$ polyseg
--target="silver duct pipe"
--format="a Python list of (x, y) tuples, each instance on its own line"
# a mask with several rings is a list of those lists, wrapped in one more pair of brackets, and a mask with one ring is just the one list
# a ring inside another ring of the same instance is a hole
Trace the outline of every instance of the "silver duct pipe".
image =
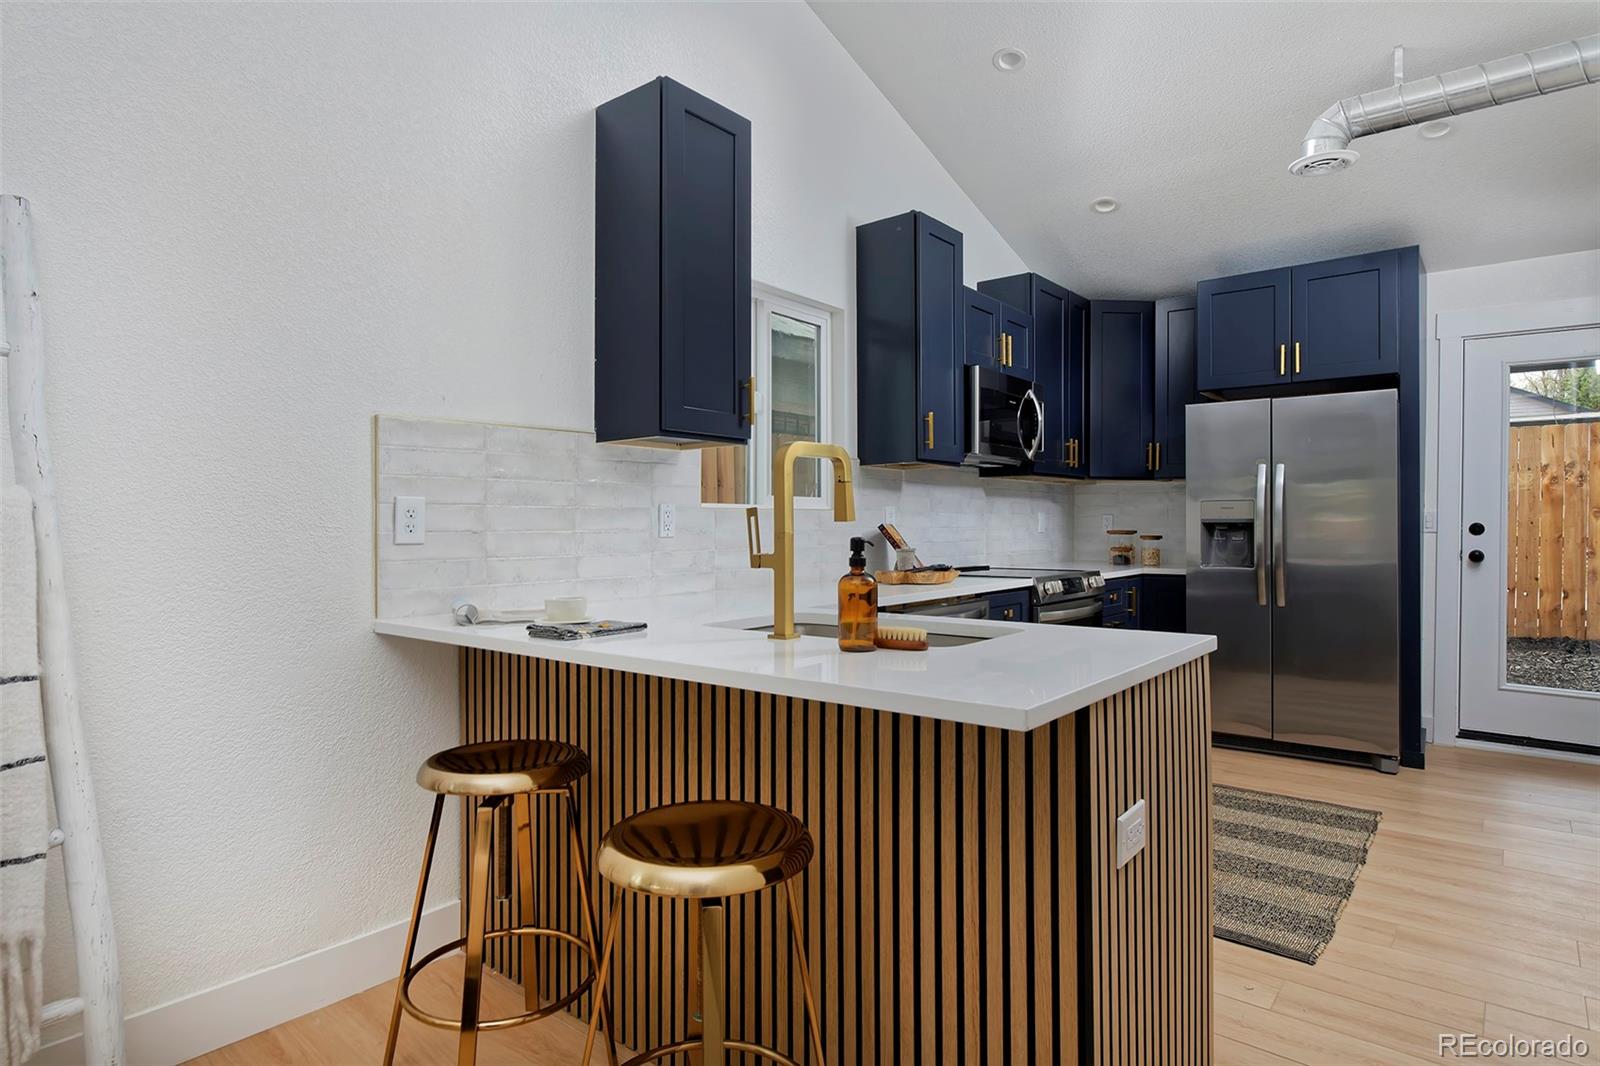
[(1395, 85), (1341, 100), (1330, 107), (1312, 123), (1304, 138), (1302, 157), (1289, 164), (1291, 174), (1323, 174), (1344, 169), (1360, 158), (1348, 145), (1354, 138), (1426, 122), (1600, 81), (1600, 33), (1510, 56), (1443, 74)]

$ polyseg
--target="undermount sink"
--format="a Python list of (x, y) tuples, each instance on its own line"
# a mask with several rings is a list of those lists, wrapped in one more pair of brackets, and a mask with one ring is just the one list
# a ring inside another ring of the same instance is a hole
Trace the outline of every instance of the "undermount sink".
[[(993, 639), (988, 636), (961, 635), (935, 632), (928, 632), (927, 636), (929, 647), (954, 647)], [(800, 636), (820, 637), (837, 640), (839, 626), (829, 623), (796, 622), (795, 627)], [(745, 631), (771, 633), (775, 627), (771, 624), (746, 627)]]

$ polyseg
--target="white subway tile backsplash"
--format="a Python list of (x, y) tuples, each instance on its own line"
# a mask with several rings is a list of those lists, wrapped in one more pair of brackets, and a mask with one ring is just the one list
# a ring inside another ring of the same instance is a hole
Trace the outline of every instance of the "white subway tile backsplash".
[[(744, 508), (701, 506), (699, 452), (598, 445), (588, 433), (387, 417), (378, 419), (378, 611), (385, 617), (444, 612), (458, 596), (492, 607), (536, 607), (549, 595), (584, 594), (595, 600), (771, 588), (771, 574), (749, 570)], [(828, 580), (846, 570), (850, 535), (872, 537), (869, 564), (886, 567), (893, 559), (875, 528), (889, 506), (897, 510), (896, 523), (926, 562), (1034, 566), (1103, 559), (1106, 550), (1099, 514), (1115, 513), (1119, 523), (1168, 536), (1161, 547), (1182, 557), (1183, 485), (1030, 483), (977, 478), (969, 471), (856, 469), (857, 523), (835, 524), (828, 508), (800, 508), (795, 516), (796, 569), (810, 580)], [(392, 497), (422, 495), (429, 504), (429, 532), (423, 545), (392, 545)], [(674, 504), (676, 536), (656, 537), (657, 507)], [(774, 548), (771, 509), (761, 511), (762, 551)]]

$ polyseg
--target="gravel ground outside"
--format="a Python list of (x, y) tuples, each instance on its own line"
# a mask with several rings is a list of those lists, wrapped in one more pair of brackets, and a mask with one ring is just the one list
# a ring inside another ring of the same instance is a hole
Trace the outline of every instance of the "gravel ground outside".
[(1600, 642), (1563, 638), (1510, 638), (1507, 643), (1507, 679), (1509, 683), (1572, 690), (1600, 692)]

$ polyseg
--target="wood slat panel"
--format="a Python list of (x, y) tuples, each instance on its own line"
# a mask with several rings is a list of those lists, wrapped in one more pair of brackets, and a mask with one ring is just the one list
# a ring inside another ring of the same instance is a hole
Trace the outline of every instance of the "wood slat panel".
[[(1086, 898), (1088, 972), (1093, 976), (1082, 1060), (1106, 1066), (1211, 1063), (1211, 852), (1209, 663), (1203, 659), (1123, 692), (1081, 715), (1084, 746), (1078, 765), (1089, 777), (1084, 815), (1085, 867), (1080, 870)], [(1146, 803), (1146, 846), (1125, 867), (1116, 869), (1116, 818), (1141, 797)]]
[[(817, 840), (817, 858), (796, 884), (831, 1063), (1210, 1062), (1210, 929), (1209, 682), (1204, 659), (1027, 735), (469, 649), (461, 658), (462, 741), (525, 736), (566, 740), (589, 751), (594, 772), (578, 787), (579, 827), (591, 853), (606, 827), (650, 805), (695, 798), (746, 798), (775, 803), (803, 816)], [(604, 922), (622, 919), (615, 1007), (621, 1042), (636, 1049), (675, 1038), (686, 1029), (687, 910), (683, 904), (630, 895)], [(729, 1019), (744, 1037), (774, 1043), (808, 1063), (802, 999), (792, 981), (786, 916), (777, 892), (730, 900), (728, 928)], [(581, 915), (559, 810), (541, 798), (534, 817), (537, 870), (532, 921), (578, 930)], [(1115, 871), (1115, 814), (1141, 795), (1149, 807), (1149, 844), (1128, 868)], [(587, 971), (569, 952), (545, 948), (536, 965), (544, 994), (559, 994)], [(521, 952), (495, 940), (486, 954), (492, 968), (521, 981)], [(494, 903), (494, 922), (509, 925), (520, 900)], [(587, 1017), (588, 995), (573, 1011)]]

